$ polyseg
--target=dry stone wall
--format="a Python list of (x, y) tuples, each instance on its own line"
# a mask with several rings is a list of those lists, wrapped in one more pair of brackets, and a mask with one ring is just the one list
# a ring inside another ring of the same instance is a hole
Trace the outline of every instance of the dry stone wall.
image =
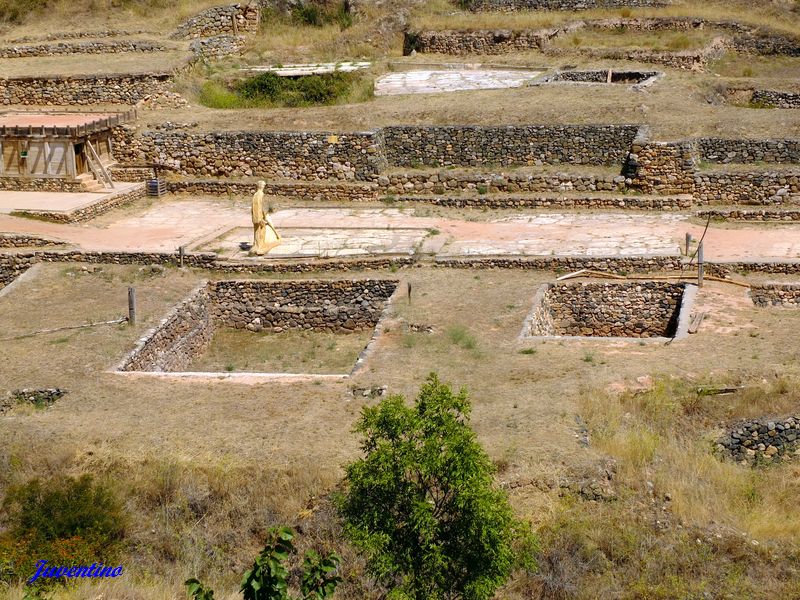
[(145, 185), (143, 184), (122, 193), (110, 195), (99, 202), (68, 212), (49, 211), (45, 209), (39, 210), (26, 210), (14, 211), (16, 215), (59, 223), (76, 223), (88, 221), (114, 209), (131, 203), (144, 197), (146, 193)]
[(194, 292), (185, 300), (172, 310), (170, 314), (152, 331), (140, 340), (137, 347), (119, 369), (123, 371), (179, 371), (188, 367), (192, 360), (196, 356), (210, 343), (214, 330), (214, 325), (210, 316), (209, 307), (211, 301), (205, 286)]
[(696, 148), (699, 159), (711, 163), (737, 163), (741, 164), (758, 163), (773, 163), (800, 164), (800, 139), (735, 139), (713, 138), (701, 138), (696, 140)]
[(533, 50), (542, 50), (548, 41), (559, 33), (558, 28), (549, 30), (491, 30), (459, 31), (451, 30), (406, 32), (404, 38), (404, 54), (408, 56), (412, 52), (445, 54), (452, 55), (475, 54), (492, 55)]
[(253, 131), (206, 133), (190, 133), (179, 131), (146, 131), (136, 136), (130, 128), (121, 127), (114, 130), (115, 155), (118, 160), (131, 166), (141, 162), (162, 165), (181, 175), (220, 177), (261, 176), (275, 178), (314, 180), (371, 180), (386, 166), (375, 133), (345, 133)]
[(776, 91), (774, 90), (754, 90), (751, 97), (751, 103), (760, 106), (773, 108), (792, 109), (800, 108), (800, 93)]
[(746, 464), (757, 464), (782, 459), (787, 459), (800, 454), (800, 415), (779, 418), (766, 417), (743, 422), (731, 429), (728, 434), (718, 440), (716, 448), (719, 453), (730, 457), (738, 462)]
[(754, 304), (759, 307), (780, 306), (784, 306), (796, 308), (800, 307), (800, 284), (796, 283), (789, 284), (777, 283), (769, 284), (755, 284), (751, 286), (750, 292), (751, 298)]
[(19, 248), (44, 247), (63, 244), (63, 242), (58, 241), (27, 234), (9, 233), (0, 233), (0, 248)]
[(132, 105), (149, 98), (170, 94), (171, 75), (167, 73), (148, 73), (150, 74), (53, 76), (49, 77), (35, 76), (24, 76), (8, 78), (0, 78), (0, 104), (39, 105), (53, 105), (57, 106), (76, 105), (117, 104)]
[[(369, 183), (343, 183), (333, 182), (329, 183), (305, 182), (282, 182), (268, 181), (265, 187), (265, 194), (269, 196), (277, 196), (309, 201), (374, 201), (379, 199), (379, 193), (376, 185)], [(229, 181), (219, 180), (182, 180), (182, 181), (167, 181), (167, 190), (172, 193), (188, 193), (212, 195), (249, 196), (253, 194), (256, 188), (256, 182)]]
[(386, 302), (396, 289), (398, 282), (387, 280), (353, 280), (349, 281), (308, 281), (286, 282), (264, 281), (218, 281), (209, 284), (209, 294), (213, 297), (212, 314), (215, 322), (222, 326), (259, 331), (279, 332), (290, 329), (308, 329), (343, 333), (371, 329), (376, 325), (383, 311)]
[(793, 169), (786, 171), (700, 171), (695, 174), (695, 195), (698, 202), (702, 204), (732, 205), (736, 204), (753, 205), (800, 204), (800, 170)]
[(624, 173), (632, 179), (632, 185), (646, 193), (666, 195), (675, 194), (692, 194), (694, 190), (694, 180), (695, 164), (693, 148), (691, 142), (654, 142), (646, 139), (646, 134), (640, 134), (633, 142), (624, 167)]
[(73, 42), (41, 43), (41, 44), (5, 47), (0, 47), (0, 58), (12, 58), (58, 56), (81, 54), (105, 54), (129, 52), (140, 52), (144, 53), (165, 51), (165, 47), (160, 44), (143, 40), (118, 40), (116, 41), (95, 41)]
[(0, 190), (33, 191), (64, 192), (69, 192), (76, 193), (86, 191), (81, 182), (58, 177), (41, 178), (31, 177), (0, 177)]
[(542, 336), (630, 337), (634, 338), (669, 337), (675, 335), (681, 303), (686, 285), (682, 283), (648, 282), (624, 283), (592, 283), (550, 285), (540, 298), (542, 306), (532, 314), (530, 335)]
[(498, 127), (484, 126), (439, 126), (419, 127), (405, 126), (387, 127), (381, 130), (388, 164), (395, 167), (434, 166), (533, 165), (568, 163), (572, 164), (605, 165), (622, 164), (638, 131), (638, 125), (531, 125)]
[(502, 11), (537, 10), (570, 11), (600, 8), (645, 7), (662, 6), (667, 4), (660, 0), (466, 0), (461, 5), (472, 11)]
[(209, 8), (190, 18), (178, 27), (171, 37), (175, 39), (190, 39), (216, 36), (225, 34), (234, 35), (247, 32), (254, 33), (258, 31), (261, 16), (259, 7), (255, 4), (237, 4)]

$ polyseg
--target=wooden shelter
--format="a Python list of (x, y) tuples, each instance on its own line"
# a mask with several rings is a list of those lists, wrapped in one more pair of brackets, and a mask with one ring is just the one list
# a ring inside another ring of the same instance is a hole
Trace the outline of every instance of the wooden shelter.
[[(106, 168), (116, 163), (113, 157), (112, 128), (136, 118), (135, 110), (124, 113), (31, 112), (9, 111), (0, 114), (0, 178), (11, 178), (20, 180), (48, 179), (59, 179), (71, 182), (84, 182), (88, 188), (95, 187), (109, 188), (114, 186)], [(21, 184), (33, 182), (22, 180)], [(0, 186), (7, 189), (12, 186)]]

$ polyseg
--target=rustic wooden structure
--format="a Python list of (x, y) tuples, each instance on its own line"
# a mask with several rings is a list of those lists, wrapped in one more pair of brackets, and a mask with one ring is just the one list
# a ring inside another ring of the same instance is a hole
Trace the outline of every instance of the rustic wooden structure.
[[(13, 181), (19, 182), (21, 189), (29, 189), (33, 179), (50, 179), (73, 183), (83, 182), (87, 189), (113, 188), (113, 182), (107, 169), (115, 163), (111, 136), (112, 128), (137, 118), (133, 110), (123, 113), (27, 112), (12, 112), (0, 113), (0, 178), (5, 179), (0, 186), (6, 189), (14, 189)], [(59, 181), (52, 181), (51, 189), (58, 187)]]

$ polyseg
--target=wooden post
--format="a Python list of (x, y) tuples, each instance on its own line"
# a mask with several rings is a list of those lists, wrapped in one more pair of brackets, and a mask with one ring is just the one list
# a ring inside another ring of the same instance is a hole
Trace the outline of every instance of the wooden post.
[(134, 287), (128, 287), (128, 322), (131, 326), (136, 324), (136, 291)]
[(685, 235), (685, 255), (689, 257), (690, 251), (690, 246), (693, 239), (691, 233), (687, 232)]
[(411, 302), (411, 298), (412, 286), (410, 282), (407, 282), (407, 298), (409, 305)]
[(184, 259), (185, 251), (184, 246), (179, 246), (179, 264), (182, 269), (184, 265)]
[(609, 68), (607, 76), (607, 84), (613, 83), (612, 82), (612, 70), (613, 69)]
[(703, 242), (701, 241), (698, 247), (698, 287), (703, 287), (704, 267)]

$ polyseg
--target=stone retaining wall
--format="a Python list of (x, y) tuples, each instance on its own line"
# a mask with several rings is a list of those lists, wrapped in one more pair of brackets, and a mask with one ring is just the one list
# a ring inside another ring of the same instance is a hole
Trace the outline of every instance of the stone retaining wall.
[(166, 73), (151, 73), (147, 74), (107, 75), (41, 76), (24, 76), (8, 78), (0, 78), (0, 104), (39, 105), (76, 105), (119, 104), (132, 105), (146, 99), (169, 93), (171, 82), (171, 75)]
[(566, 257), (562, 256), (554, 257), (480, 257), (476, 258), (446, 257), (437, 257), (434, 263), (436, 267), (478, 269), (490, 269), (494, 268), (513, 269), (559, 272), (586, 269), (620, 274), (637, 273), (651, 273), (667, 271), (677, 271), (681, 270), (682, 260), (678, 257), (598, 257), (582, 256)]
[(392, 194), (443, 194), (447, 192), (473, 192), (484, 190), (488, 193), (553, 192), (625, 192), (631, 181), (620, 175), (592, 175), (560, 172), (556, 173), (485, 173), (453, 169), (430, 172), (387, 172), (378, 177), (378, 183), (383, 191)]
[(17, 248), (44, 247), (64, 244), (64, 242), (49, 239), (27, 234), (7, 233), (0, 233), (0, 248)]
[(672, 337), (676, 332), (681, 303), (686, 285), (682, 283), (652, 282), (550, 284), (539, 298), (541, 302), (540, 309), (532, 314), (529, 336), (628, 337), (637, 338), (660, 337)]
[(174, 308), (166, 318), (153, 330), (140, 340), (137, 347), (120, 368), (121, 371), (154, 371), (161, 372), (180, 371), (188, 367), (194, 357), (198, 355), (211, 341), (214, 331), (214, 324), (210, 316), (210, 307), (211, 301), (207, 289), (203, 286)]
[(59, 177), (0, 177), (0, 190), (27, 191), (38, 191), (61, 192), (79, 193), (87, 191), (80, 181), (71, 180)]
[(751, 285), (750, 291), (750, 295), (754, 305), (761, 307), (778, 306), (800, 307), (800, 283), (787, 284), (777, 283), (769, 284), (757, 284)]
[(290, 329), (306, 329), (344, 333), (369, 329), (376, 325), (382, 313), (386, 302), (396, 289), (398, 282), (386, 280), (353, 280), (349, 281), (229, 281), (210, 282), (208, 290), (213, 301), (211, 313), (216, 325), (256, 331), (268, 331), (279, 332)]
[(52, 41), (71, 39), (96, 38), (119, 37), (127, 37), (149, 33), (144, 30), (123, 30), (109, 29), (107, 30), (97, 30), (77, 31), (73, 30), (57, 32), (40, 36), (27, 36), (10, 40), (9, 43), (15, 44)]
[(693, 194), (695, 165), (692, 143), (688, 142), (652, 142), (647, 140), (640, 134), (632, 144), (623, 172), (632, 179), (632, 185), (645, 193), (666, 195), (677, 194)]
[(800, 209), (758, 210), (734, 209), (713, 209), (711, 210), (702, 210), (695, 213), (695, 216), (702, 219), (706, 219), (710, 216), (712, 220), (736, 221), (779, 222), (787, 222), (800, 221)]
[(736, 204), (751, 205), (767, 205), (800, 203), (800, 170), (782, 171), (701, 171), (694, 174), (695, 194), (698, 201), (703, 204), (732, 205)]
[(346, 333), (375, 328), (389, 299), (398, 285), (397, 280), (277, 281), (238, 280), (209, 282), (197, 289), (141, 340), (134, 351), (124, 360), (119, 371), (143, 371), (174, 372), (186, 369), (210, 342), (216, 329), (220, 327), (276, 332), (297, 329)]
[(694, 141), (698, 158), (711, 163), (737, 163), (741, 164), (758, 163), (773, 163), (800, 164), (800, 139), (735, 139), (713, 138), (701, 138)]
[(530, 125), (497, 127), (485, 126), (436, 126), (422, 127), (404, 126), (386, 127), (381, 131), (388, 165), (397, 167), (428, 166), (468, 166), (473, 167), (490, 164), (503, 165), (579, 164), (600, 165), (622, 164), (639, 127), (632, 125)]
[(649, 197), (632, 195), (626, 196), (556, 196), (482, 195), (468, 195), (438, 196), (417, 195), (400, 196), (395, 199), (401, 202), (424, 202), (439, 206), (501, 209), (514, 208), (609, 209), (651, 210), (685, 210), (693, 207), (693, 199), (690, 195)]
[[(310, 201), (374, 201), (379, 199), (378, 189), (374, 184), (297, 182), (280, 182), (268, 181), (265, 187), (265, 195), (287, 197), (299, 200)], [(246, 182), (211, 180), (186, 180), (184, 181), (167, 181), (167, 190), (171, 193), (188, 193), (221, 196), (225, 195), (234, 196), (250, 196), (256, 191), (256, 182)]]
[(800, 437), (800, 416), (790, 416), (781, 418), (766, 417), (743, 422), (734, 427), (723, 437), (717, 441), (717, 451), (732, 458), (737, 462), (748, 463), (770, 462), (782, 458), (787, 459), (798, 454), (798, 448)]
[(155, 174), (153, 169), (149, 167), (110, 167), (108, 171), (113, 181), (118, 182), (139, 182), (154, 178)]
[(88, 221), (114, 209), (126, 205), (144, 197), (146, 193), (145, 185), (141, 184), (128, 191), (110, 196), (94, 204), (76, 209), (68, 213), (43, 210), (26, 210), (14, 211), (13, 215), (60, 223), (76, 223)]
[(118, 41), (93, 41), (45, 43), (22, 46), (0, 47), (0, 58), (11, 58), (57, 56), (80, 54), (106, 54), (130, 52), (158, 52), (166, 50), (163, 45), (145, 40), (120, 40)]
[(190, 50), (195, 56), (205, 58), (221, 58), (240, 53), (245, 44), (246, 40), (245, 36), (225, 35), (220, 35), (209, 38), (203, 38), (195, 40), (190, 44)]
[(408, 55), (412, 52), (425, 53), (435, 53), (451, 55), (476, 54), (493, 55), (534, 50), (542, 50), (548, 41), (559, 33), (558, 29), (550, 30), (493, 30), (459, 31), (451, 30), (406, 32), (404, 36), (404, 55)]
[(667, 3), (659, 0), (465, 0), (461, 5), (472, 11), (500, 11), (539, 10), (569, 11), (584, 10), (599, 8), (645, 7), (663, 6)]
[(28, 257), (24, 257), (13, 254), (0, 254), (0, 289), (4, 288), (20, 275), (33, 265), (35, 261)]
[(214, 7), (207, 9), (192, 17), (180, 25), (172, 35), (172, 39), (190, 39), (216, 36), (226, 34), (254, 33), (258, 31), (261, 15), (257, 4), (238, 4)]
[(131, 166), (143, 163), (160, 164), (181, 175), (213, 177), (238, 177), (261, 176), (271, 178), (314, 180), (371, 180), (386, 165), (375, 133), (344, 133), (253, 131), (206, 133), (191, 133), (180, 131), (146, 131), (136, 136), (130, 127), (123, 126), (114, 129), (115, 157), (121, 162)]
[(760, 90), (758, 89), (753, 91), (750, 102), (756, 105), (773, 108), (792, 109), (800, 108), (800, 93), (786, 92), (771, 90)]

